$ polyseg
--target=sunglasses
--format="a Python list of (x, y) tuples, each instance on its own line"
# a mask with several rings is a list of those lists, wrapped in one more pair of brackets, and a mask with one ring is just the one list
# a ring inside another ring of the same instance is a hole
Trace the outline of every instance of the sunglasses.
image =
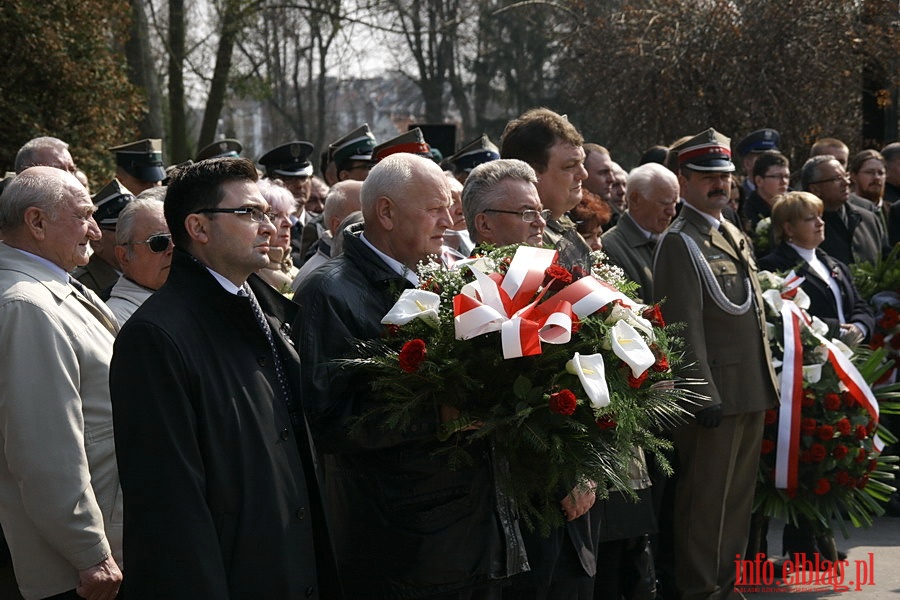
[(154, 234), (144, 241), (132, 242), (128, 242), (122, 245), (139, 245), (146, 244), (152, 253), (161, 253), (167, 250), (172, 242), (171, 239), (171, 234), (159, 233), (161, 234)]

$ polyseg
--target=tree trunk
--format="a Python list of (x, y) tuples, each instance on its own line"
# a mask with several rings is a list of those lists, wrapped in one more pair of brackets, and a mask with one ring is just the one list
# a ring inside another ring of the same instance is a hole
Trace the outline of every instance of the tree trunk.
[(124, 48), (128, 69), (129, 80), (146, 94), (147, 109), (139, 125), (141, 137), (160, 138), (165, 138), (165, 131), (161, 92), (150, 50), (148, 22), (143, 0), (131, 0), (131, 21), (129, 38), (126, 42)]
[(169, 159), (172, 164), (178, 164), (190, 158), (187, 147), (184, 78), (183, 73), (185, 58), (185, 41), (184, 0), (169, 0), (169, 110), (170, 116)]
[(210, 87), (198, 142), (198, 149), (214, 142), (220, 116), (224, 107), (228, 86), (234, 48), (236, 40), (242, 28), (242, 22), (246, 15), (241, 15), (240, 4), (237, 0), (228, 0), (223, 11), (220, 33), (220, 37), (212, 81)]

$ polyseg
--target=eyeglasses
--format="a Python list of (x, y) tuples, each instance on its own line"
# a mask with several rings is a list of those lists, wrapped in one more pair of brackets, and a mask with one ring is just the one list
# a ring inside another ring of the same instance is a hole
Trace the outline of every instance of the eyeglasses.
[(252, 222), (257, 223), (263, 223), (267, 218), (269, 222), (274, 222), (277, 217), (277, 213), (273, 212), (265, 212), (254, 206), (245, 206), (236, 208), (208, 208), (197, 211), (198, 214), (219, 213), (242, 215), (249, 215)]
[(131, 245), (139, 245), (146, 244), (152, 253), (161, 253), (166, 251), (169, 247), (171, 243), (171, 234), (166, 234), (161, 233), (150, 236), (146, 241), (128, 242), (122, 245), (126, 246)]
[(527, 209), (522, 211), (515, 211), (495, 209), (486, 209), (482, 212), (488, 213), (489, 212), (519, 215), (524, 223), (531, 223), (536, 221), (539, 217), (548, 222), (551, 218), (551, 211), (547, 209), (539, 211), (531, 209)]
[(849, 176), (845, 174), (844, 175), (840, 175), (826, 179), (814, 181), (810, 182), (810, 185), (814, 184), (818, 184), (838, 182), (849, 183)]

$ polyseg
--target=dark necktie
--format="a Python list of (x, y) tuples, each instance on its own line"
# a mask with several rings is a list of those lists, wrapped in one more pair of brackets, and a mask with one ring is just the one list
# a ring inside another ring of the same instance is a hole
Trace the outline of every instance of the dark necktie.
[(277, 381), (277, 388), (287, 408), (292, 425), (296, 430), (301, 424), (300, 416), (293, 401), (288, 383), (288, 379), (270, 327), (251, 289), (246, 285), (239, 290), (239, 295), (248, 297), (253, 314), (267, 341), (272, 355)]
[(102, 310), (93, 299), (88, 291), (81, 282), (70, 276), (69, 283), (77, 292), (75, 295), (79, 301), (113, 336), (117, 335), (118, 328), (117, 323), (110, 321), (106, 311)]

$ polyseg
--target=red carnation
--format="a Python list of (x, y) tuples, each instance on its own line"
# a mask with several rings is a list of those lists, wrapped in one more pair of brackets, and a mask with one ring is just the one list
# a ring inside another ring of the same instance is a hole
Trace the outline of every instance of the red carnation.
[(801, 407), (808, 408), (814, 406), (816, 398), (815, 391), (808, 389), (804, 389), (801, 399)]
[(841, 460), (847, 456), (849, 452), (847, 446), (838, 443), (832, 452), (832, 456), (837, 460)]
[(817, 425), (815, 419), (809, 418), (802, 418), (800, 426), (802, 435), (812, 435), (816, 430)]
[(841, 393), (844, 405), (847, 408), (853, 408), (858, 403), (855, 397), (847, 391)]
[(879, 323), (883, 329), (890, 331), (900, 322), (900, 313), (896, 310), (890, 307), (885, 307), (883, 317), (879, 321)]
[(890, 339), (890, 345), (892, 349), (896, 350), (900, 350), (900, 334), (894, 334)]
[(549, 407), (551, 411), (559, 414), (568, 416), (573, 414), (577, 405), (577, 400), (573, 392), (568, 389), (563, 389), (558, 392), (551, 394), (549, 400)]
[(660, 328), (665, 327), (665, 322), (660, 308), (658, 304), (657, 304), (647, 308), (643, 311), (642, 316), (649, 321), (655, 326)]
[(857, 463), (862, 463), (868, 458), (868, 454), (865, 448), (858, 448), (857, 455), (854, 460)]
[(810, 446), (809, 450), (811, 459), (814, 462), (821, 462), (827, 455), (827, 451), (824, 445), (817, 443), (815, 443)]
[(544, 271), (544, 280), (542, 285), (549, 288), (552, 291), (558, 291), (573, 281), (573, 275), (565, 268), (557, 264), (552, 264)]
[(831, 488), (831, 486), (827, 479), (821, 477), (816, 484), (815, 490), (815, 494), (819, 495), (823, 495), (829, 492)]
[(775, 443), (771, 440), (767, 439), (763, 439), (761, 447), (761, 455), (767, 455), (773, 452), (775, 448)]
[(865, 488), (869, 480), (869, 475), (867, 474), (859, 478), (856, 482), (856, 487), (860, 489), (861, 489)]
[(835, 475), (835, 482), (840, 485), (846, 487), (853, 487), (855, 483), (854, 479), (848, 472), (844, 470), (839, 470)]
[(652, 367), (654, 371), (662, 373), (668, 371), (670, 367), (667, 357), (664, 355), (660, 355), (657, 360)]
[(649, 370), (645, 370), (640, 376), (636, 378), (632, 376), (630, 369), (629, 368), (628, 377), (628, 384), (631, 388), (635, 389), (639, 389), (642, 385), (647, 379), (649, 374)]
[(601, 430), (606, 430), (615, 428), (617, 425), (616, 421), (609, 416), (605, 415), (595, 421), (597, 425)]
[(386, 337), (395, 337), (399, 334), (400, 330), (400, 326), (395, 324), (388, 324), (386, 327)]
[(882, 332), (878, 332), (872, 335), (869, 345), (872, 350), (885, 346), (885, 336)]
[(399, 353), (399, 363), (400, 367), (404, 372), (411, 373), (416, 372), (426, 357), (426, 345), (424, 341), (420, 339), (414, 339), (406, 342), (402, 347)]
[(845, 417), (836, 422), (836, 426), (838, 430), (842, 436), (849, 436), (852, 431), (852, 425), (848, 419)]
[(777, 411), (773, 410), (765, 410), (765, 425), (772, 425), (776, 423), (778, 419), (778, 415)]
[(856, 437), (858, 440), (862, 440), (866, 438), (867, 436), (866, 428), (862, 425), (858, 425), (856, 428)]
[(824, 405), (827, 410), (834, 411), (838, 410), (841, 406), (841, 399), (839, 395), (835, 393), (827, 393), (824, 398)]
[(818, 430), (817, 434), (819, 438), (824, 441), (828, 441), (834, 438), (834, 428), (829, 425), (822, 425)]
[(871, 459), (867, 467), (867, 471), (871, 472), (875, 470), (877, 467), (877, 460), (875, 459)]

